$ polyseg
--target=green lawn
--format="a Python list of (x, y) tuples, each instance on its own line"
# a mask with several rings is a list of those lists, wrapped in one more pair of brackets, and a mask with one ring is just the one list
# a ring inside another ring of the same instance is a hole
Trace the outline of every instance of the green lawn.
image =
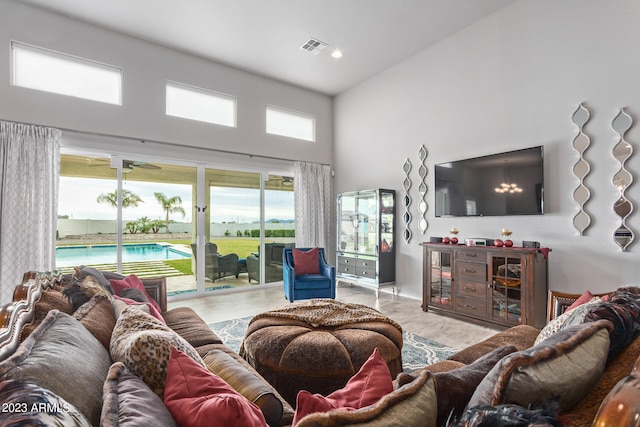
[(223, 255), (233, 253), (237, 254), (239, 258), (245, 258), (252, 253), (256, 253), (260, 244), (259, 238), (224, 238), (217, 240), (213, 240), (212, 242), (217, 244), (218, 252)]
[(192, 263), (190, 258), (188, 259), (165, 260), (163, 262), (168, 265), (185, 275), (189, 275), (193, 274), (192, 269)]
[[(221, 238), (212, 240), (212, 242), (217, 244), (218, 252), (223, 255), (233, 253), (237, 254), (239, 258), (245, 258), (253, 252), (257, 252), (260, 242), (259, 238)], [(163, 239), (163, 241), (174, 244), (181, 244), (190, 246), (191, 241), (187, 240), (171, 240)]]

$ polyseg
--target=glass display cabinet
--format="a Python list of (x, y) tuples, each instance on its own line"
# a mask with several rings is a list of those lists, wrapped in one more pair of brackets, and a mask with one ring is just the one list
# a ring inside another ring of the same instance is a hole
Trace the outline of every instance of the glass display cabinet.
[(492, 268), (491, 281), (491, 315), (494, 319), (510, 323), (520, 324), (522, 315), (522, 292), (523, 288), (522, 283), (522, 278), (523, 272), (522, 268), (525, 263), (520, 257), (514, 257), (507, 255), (503, 255), (491, 254), (491, 261)]
[(366, 285), (375, 288), (377, 295), (381, 287), (388, 286), (393, 286), (395, 291), (395, 190), (375, 189), (369, 190), (339, 193), (337, 197), (337, 273), (337, 279), (354, 284)]
[(435, 250), (430, 252), (428, 259), (429, 264), (427, 274), (430, 275), (428, 282), (428, 288), (424, 288), (427, 292), (426, 300), (432, 305), (445, 306), (452, 306), (453, 302), (451, 296), (452, 266), (451, 261), (453, 252), (445, 250)]

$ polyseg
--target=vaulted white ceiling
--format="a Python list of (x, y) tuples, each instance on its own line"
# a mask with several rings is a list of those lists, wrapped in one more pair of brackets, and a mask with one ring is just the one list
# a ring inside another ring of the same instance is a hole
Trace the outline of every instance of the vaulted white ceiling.
[[(500, 9), (509, 6), (514, 0), (192, 0), (16, 0), (139, 38), (330, 95), (335, 95), (375, 75)], [(329, 45), (316, 55), (299, 48), (310, 38), (315, 38)], [(335, 59), (330, 55), (336, 49), (342, 50), (343, 58)]]

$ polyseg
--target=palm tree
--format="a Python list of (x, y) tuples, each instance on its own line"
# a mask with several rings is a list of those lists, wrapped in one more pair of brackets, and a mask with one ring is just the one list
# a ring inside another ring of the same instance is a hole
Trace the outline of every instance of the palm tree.
[[(130, 206), (137, 207), (140, 203), (144, 203), (140, 196), (128, 190), (123, 189), (122, 198), (122, 204), (123, 208), (132, 207)], [(108, 204), (114, 207), (117, 207), (118, 192), (115, 189), (113, 192), (100, 194), (97, 198), (97, 203), (103, 203)]]
[(157, 192), (153, 194), (160, 205), (161, 205), (166, 214), (165, 219), (165, 227), (167, 232), (170, 230), (168, 229), (169, 223), (169, 215), (172, 213), (180, 213), (183, 217), (186, 215), (185, 210), (181, 207), (182, 201), (179, 196), (175, 196), (168, 198), (163, 193)]

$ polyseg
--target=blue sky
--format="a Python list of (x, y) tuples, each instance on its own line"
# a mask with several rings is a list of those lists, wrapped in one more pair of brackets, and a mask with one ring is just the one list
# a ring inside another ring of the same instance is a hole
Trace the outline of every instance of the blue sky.
[[(100, 194), (113, 192), (116, 188), (115, 180), (79, 178), (60, 176), (58, 215), (68, 215), (73, 219), (116, 219), (116, 209), (106, 204), (100, 204), (96, 200)], [(140, 196), (144, 202), (136, 208), (123, 209), (123, 220), (128, 221), (145, 216), (151, 219), (164, 219), (164, 212), (154, 196), (153, 192), (163, 192), (167, 197), (180, 196), (186, 215), (174, 214), (169, 218), (178, 222), (192, 222), (192, 195), (191, 186), (185, 185), (165, 183), (131, 182), (123, 182), (123, 188), (131, 191)], [(209, 209), (212, 222), (251, 222), (259, 220), (259, 190), (222, 187), (213, 187)], [(275, 191), (267, 191), (265, 195), (265, 219), (294, 219), (294, 207), (293, 192)]]

